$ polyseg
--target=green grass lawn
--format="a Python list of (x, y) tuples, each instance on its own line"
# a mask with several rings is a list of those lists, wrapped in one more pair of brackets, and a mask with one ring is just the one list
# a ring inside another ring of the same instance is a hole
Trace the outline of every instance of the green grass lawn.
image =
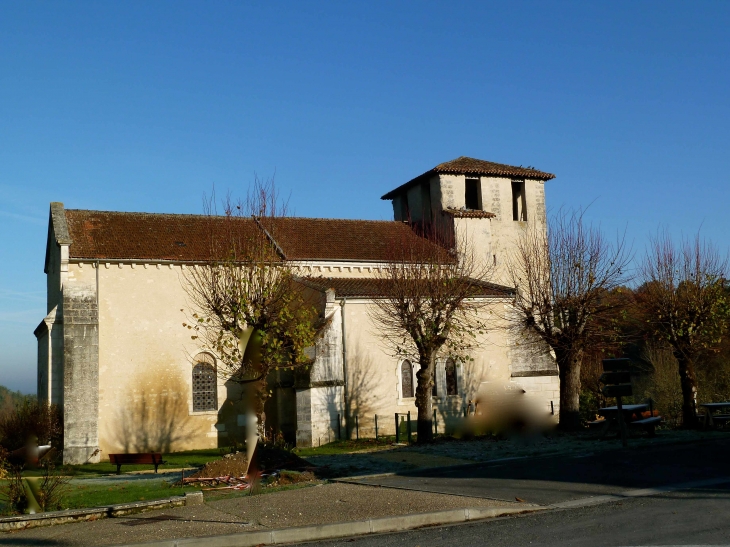
[(126, 481), (113, 485), (93, 484), (85, 485), (83, 481), (76, 481), (70, 484), (65, 490), (63, 508), (83, 508), (139, 501), (148, 501), (170, 497), (200, 490), (200, 486), (188, 486), (184, 487), (174, 486), (165, 481)]
[(395, 442), (395, 437), (380, 437), (377, 441), (373, 439), (347, 440), (338, 440), (318, 447), (306, 448), (294, 448), (292, 452), (305, 459), (309, 456), (345, 454), (355, 452), (370, 451), (386, 449), (392, 447)]
[[(165, 480), (124, 481), (111, 485), (99, 484), (94, 481), (79, 479), (72, 482), (65, 487), (62, 503), (62, 509), (88, 508), (140, 501), (150, 501), (167, 498), (201, 490), (201, 485), (191, 485), (183, 487), (172, 485)], [(247, 491), (222, 490), (208, 490), (204, 492), (206, 501), (212, 501), (249, 495)], [(275, 492), (306, 487), (321, 483), (321, 481), (265, 487), (258, 490), (257, 494), (267, 494)], [(2, 499), (0, 499), (0, 516), (6, 513)], [(0, 490), (4, 485), (4, 481), (0, 480)]]
[[(212, 449), (196, 450), (163, 454), (163, 459), (166, 463), (159, 466), (158, 472), (165, 472), (166, 469), (177, 469), (189, 467), (201, 467), (207, 463), (221, 458), (225, 454), (231, 451), (226, 448), (222, 449), (221, 448)], [(81, 477), (82, 476), (109, 474), (116, 474), (116, 466), (108, 462), (93, 463), (80, 465), (68, 465), (63, 467), (64, 474)], [(150, 465), (123, 465), (121, 469), (122, 474), (134, 471), (147, 471), (154, 470), (154, 466)], [(35, 472), (28, 472), (30, 476)]]

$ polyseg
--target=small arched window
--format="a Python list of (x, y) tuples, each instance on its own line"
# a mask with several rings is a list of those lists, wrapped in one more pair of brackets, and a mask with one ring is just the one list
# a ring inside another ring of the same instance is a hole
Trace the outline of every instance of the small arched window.
[(401, 386), (402, 398), (410, 398), (414, 397), (413, 384), (413, 374), (411, 362), (407, 360), (404, 360), (401, 366)]
[(458, 393), (457, 378), (455, 361), (451, 358), (448, 358), (445, 364), (446, 388), (446, 395), (457, 395)]
[(197, 356), (193, 367), (192, 384), (193, 412), (209, 411), (218, 411), (217, 396), (217, 378), (214, 358), (207, 354), (202, 354)]

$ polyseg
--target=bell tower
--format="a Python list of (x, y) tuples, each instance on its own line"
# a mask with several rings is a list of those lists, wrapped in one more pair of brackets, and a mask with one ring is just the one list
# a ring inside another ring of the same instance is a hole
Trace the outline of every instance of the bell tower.
[(381, 199), (392, 201), (395, 220), (409, 223), (415, 226), (434, 225), (440, 230), (450, 231), (454, 237), (466, 236), (482, 259), (491, 263), (495, 272), (494, 283), (506, 282), (504, 267), (507, 254), (519, 235), (529, 228), (546, 230), (546, 217), (544, 183), (556, 176), (530, 167), (512, 166), (462, 156), (454, 160), (442, 163), (384, 195)]

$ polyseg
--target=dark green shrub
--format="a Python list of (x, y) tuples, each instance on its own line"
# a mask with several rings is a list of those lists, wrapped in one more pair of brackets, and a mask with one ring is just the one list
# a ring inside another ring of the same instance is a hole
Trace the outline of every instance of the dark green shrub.
[(14, 410), (0, 417), (0, 445), (8, 451), (12, 451), (24, 446), (30, 441), (35, 441), (40, 445), (50, 444), (60, 452), (62, 448), (63, 430), (63, 423), (60, 409), (56, 406), (28, 399), (16, 406)]

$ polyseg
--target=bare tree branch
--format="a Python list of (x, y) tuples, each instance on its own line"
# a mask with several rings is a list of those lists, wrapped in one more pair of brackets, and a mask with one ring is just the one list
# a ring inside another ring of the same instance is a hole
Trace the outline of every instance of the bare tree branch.
[(417, 375), (416, 404), (418, 411), (418, 442), (429, 442), (432, 438), (432, 402), (431, 395), (436, 358), (443, 354), (465, 361), (469, 359), (469, 352), (477, 343), (477, 335), (486, 329), (485, 318), (480, 312), (488, 303), (487, 295), (506, 294), (488, 281), (491, 277), (491, 269), (477, 259), (474, 250), (465, 238), (457, 241), (434, 226), (420, 227), (422, 237), (418, 239), (406, 238), (392, 249), (392, 256), (380, 271), (379, 278), (387, 282), (388, 292), (381, 298), (375, 299), (372, 319), (379, 333), (396, 355), (407, 357), (418, 356), (419, 368)]
[(615, 310), (620, 300), (610, 296), (629, 280), (627, 269), (632, 257), (623, 237), (611, 244), (599, 229), (586, 223), (583, 210), (569, 211), (561, 209), (549, 219), (547, 232), (534, 227), (527, 230), (517, 242), (508, 264), (508, 274), (511, 282), (517, 289), (513, 310), (505, 316), (510, 326), (526, 343), (547, 344), (555, 353), (560, 375), (560, 426), (565, 429), (575, 429), (579, 424), (580, 372), (583, 356), (589, 344), (601, 338), (601, 319)]
[(314, 344), (316, 311), (312, 303), (307, 301), (295, 279), (293, 270), (277, 240), (279, 221), (286, 215), (287, 207), (280, 199), (273, 180), (263, 181), (257, 178), (244, 200), (234, 201), (229, 193), (222, 202), (223, 215), (218, 215), (215, 193), (205, 201), (210, 254), (206, 263), (186, 269), (185, 286), (192, 310), (185, 327), (191, 330), (192, 338), (199, 341), (201, 348), (215, 354), (219, 360), (218, 374), (229, 381), (253, 385), (256, 392), (255, 411), (260, 415), (267, 397), (266, 378), (274, 368), (308, 366), (311, 362), (304, 354), (304, 349)]

